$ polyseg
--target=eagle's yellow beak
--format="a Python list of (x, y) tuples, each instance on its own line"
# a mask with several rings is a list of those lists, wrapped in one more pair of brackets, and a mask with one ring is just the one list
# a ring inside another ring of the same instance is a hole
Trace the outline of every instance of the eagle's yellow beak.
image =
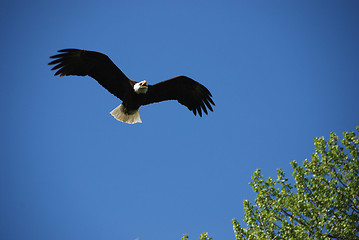
[(147, 84), (146, 80), (144, 80), (140, 82), (141, 87), (143, 88), (147, 88)]

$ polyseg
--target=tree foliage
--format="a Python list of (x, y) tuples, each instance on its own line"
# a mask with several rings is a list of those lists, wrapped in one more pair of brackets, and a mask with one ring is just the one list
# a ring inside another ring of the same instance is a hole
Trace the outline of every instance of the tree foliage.
[(246, 228), (242, 228), (237, 220), (233, 219), (233, 224), (236, 240), (247, 239), (359, 239), (359, 163), (358, 159), (359, 151), (359, 141), (354, 132), (343, 133), (342, 146), (338, 145), (338, 135), (330, 133), (330, 139), (326, 142), (322, 136), (314, 139), (315, 151), (312, 155), (311, 161), (305, 160), (302, 167), (294, 161), (290, 161), (293, 169), (294, 184), (290, 183), (281, 169), (277, 169), (277, 180), (270, 178), (264, 180), (259, 168), (253, 175), (251, 184), (257, 195), (254, 204), (245, 199), (244, 203)]
[[(206, 231), (204, 234), (203, 232), (200, 236), (199, 240), (212, 240), (212, 238), (208, 237), (208, 233)], [(189, 238), (187, 234), (184, 234), (181, 240), (189, 240)]]
[[(232, 222), (236, 240), (253, 240), (261, 239), (276, 240), (321, 239), (326, 240), (334, 239), (359, 240), (359, 139), (354, 132), (344, 132), (342, 141), (338, 144), (338, 136), (331, 132), (329, 141), (325, 141), (324, 137), (314, 138), (315, 151), (312, 155), (311, 161), (305, 160), (303, 166), (299, 166), (296, 161), (291, 161), (293, 172), (294, 181), (290, 182), (281, 169), (277, 169), (277, 180), (269, 178), (265, 180), (261, 174), (261, 170), (257, 169), (254, 173), (250, 184), (257, 195), (254, 204), (245, 199), (244, 204), (245, 216), (244, 221), (247, 226), (243, 228), (235, 218)], [(200, 234), (200, 240), (211, 240), (207, 233)], [(183, 235), (182, 240), (189, 240), (188, 235)], [(359, 134), (359, 125), (356, 130)]]

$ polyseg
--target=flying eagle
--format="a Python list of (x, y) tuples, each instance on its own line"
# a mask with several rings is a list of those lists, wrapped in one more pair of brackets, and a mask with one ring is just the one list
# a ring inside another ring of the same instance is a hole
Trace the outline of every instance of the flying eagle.
[(57, 52), (61, 53), (56, 55), (49, 57), (56, 60), (51, 61), (48, 65), (56, 65), (50, 70), (57, 70), (55, 75), (65, 76), (70, 75), (85, 76), (87, 75), (93, 78), (106, 89), (111, 93), (122, 100), (122, 104), (116, 108), (110, 113), (113, 117), (120, 121), (131, 124), (142, 122), (139, 113), (139, 107), (143, 105), (170, 100), (176, 100), (181, 104), (185, 106), (196, 115), (198, 113), (202, 118), (202, 111), (208, 115), (207, 107), (211, 111), (213, 111), (211, 104), (215, 105), (211, 97), (212, 96), (209, 90), (201, 84), (185, 76), (178, 76), (168, 80), (152, 85), (148, 85), (146, 81), (137, 82), (128, 78), (111, 60), (108, 56), (102, 53), (91, 51), (75, 49), (64, 49)]

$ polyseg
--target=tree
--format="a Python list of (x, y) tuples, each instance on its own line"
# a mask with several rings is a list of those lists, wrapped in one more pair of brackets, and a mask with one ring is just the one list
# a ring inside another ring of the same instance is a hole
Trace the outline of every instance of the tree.
[[(199, 240), (212, 240), (212, 238), (208, 237), (208, 233), (206, 231), (204, 234), (203, 232), (200, 236)], [(184, 234), (182, 238), (182, 240), (189, 240), (188, 235), (186, 234)]]
[(236, 240), (247, 239), (359, 239), (359, 163), (358, 159), (359, 151), (359, 141), (354, 132), (344, 133), (341, 142), (344, 148), (338, 144), (338, 136), (332, 132), (327, 143), (322, 136), (314, 139), (315, 151), (310, 162), (306, 159), (301, 167), (295, 161), (291, 161), (293, 171), (294, 185), (290, 183), (281, 169), (277, 169), (277, 181), (270, 178), (264, 180), (259, 168), (255, 172), (250, 183), (257, 194), (254, 205), (245, 199), (244, 203), (246, 228), (242, 228), (237, 220), (233, 218), (233, 224)]
[[(306, 239), (343, 239), (350, 240), (359, 239), (359, 139), (354, 132), (343, 132), (342, 145), (338, 144), (338, 136), (331, 132), (329, 141), (325, 142), (324, 137), (314, 138), (315, 149), (311, 161), (305, 160), (300, 167), (295, 160), (290, 162), (293, 169), (294, 184), (290, 183), (281, 169), (277, 169), (277, 181), (270, 178), (264, 181), (260, 168), (255, 171), (250, 184), (257, 194), (254, 205), (245, 199), (244, 204), (246, 229), (242, 227), (235, 218), (232, 222), (236, 240), (266, 239), (270, 240), (291, 239), (297, 240)], [(200, 240), (211, 240), (207, 232), (200, 235)], [(183, 235), (182, 240), (189, 240), (188, 235)], [(359, 125), (356, 130), (359, 134)]]

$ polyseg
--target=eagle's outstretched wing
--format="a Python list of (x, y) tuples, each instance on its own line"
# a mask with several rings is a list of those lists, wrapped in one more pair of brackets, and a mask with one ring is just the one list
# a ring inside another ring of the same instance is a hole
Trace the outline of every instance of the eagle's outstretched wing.
[(200, 116), (202, 116), (202, 109), (205, 114), (208, 114), (207, 108), (211, 111), (213, 111), (211, 104), (214, 106), (215, 104), (211, 98), (212, 96), (209, 90), (201, 84), (195, 81), (188, 77), (184, 76), (177, 76), (177, 77), (158, 83), (154, 85), (149, 85), (148, 88), (143, 105), (169, 100), (176, 100), (180, 103), (185, 106), (196, 115), (197, 111)]
[(56, 65), (50, 70), (57, 70), (55, 75), (65, 76), (70, 75), (84, 76), (88, 75), (96, 80), (106, 89), (117, 97), (124, 101), (126, 97), (126, 92), (134, 92), (128, 89), (132, 90), (131, 81), (111, 60), (107, 55), (98, 52), (75, 49), (64, 49), (57, 51), (60, 53), (49, 58), (56, 59), (49, 63), (49, 65)]

